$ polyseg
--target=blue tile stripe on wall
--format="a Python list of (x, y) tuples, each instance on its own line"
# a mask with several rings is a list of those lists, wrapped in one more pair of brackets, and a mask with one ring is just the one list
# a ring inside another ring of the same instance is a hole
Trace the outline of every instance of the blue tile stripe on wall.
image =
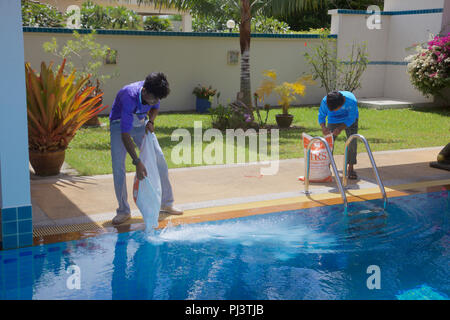
[(409, 62), (401, 61), (371, 61), (370, 60), (369, 65), (407, 65), (408, 63)]
[[(437, 8), (433, 9), (412, 10), (396, 11), (381, 11), (380, 14), (383, 15), (389, 15), (387, 16), (396, 15), (407, 15), (426, 14), (441, 13), (443, 12), (443, 8)], [(338, 9), (338, 14), (360, 14), (371, 15), (374, 13), (361, 10), (354, 10), (342, 9)]]
[(2, 242), (2, 249), (8, 249), (22, 247), (32, 245), (33, 240), (32, 229), (32, 206), (22, 206), (20, 207), (4, 208), (1, 210)]
[[(127, 30), (109, 30), (97, 29), (96, 34), (113, 35), (127, 35), (150, 36), (173, 36), (196, 37), (218, 37), (239, 38), (239, 33), (225, 33), (213, 32), (209, 33), (203, 32), (163, 32), (149, 31)], [(23, 32), (59, 33), (73, 33), (73, 31), (84, 34), (91, 33), (93, 30), (87, 29), (52, 28), (34, 27), (23, 27)], [(321, 36), (318, 34), (260, 34), (252, 33), (251, 38), (284, 38), (315, 39)], [(337, 38), (337, 34), (333, 34), (328, 36), (331, 38)]]
[[(369, 65), (402, 65), (407, 65), (408, 63), (409, 62), (399, 61), (369, 61)], [(349, 64), (351, 62), (347, 61), (342, 62), (345, 64)]]

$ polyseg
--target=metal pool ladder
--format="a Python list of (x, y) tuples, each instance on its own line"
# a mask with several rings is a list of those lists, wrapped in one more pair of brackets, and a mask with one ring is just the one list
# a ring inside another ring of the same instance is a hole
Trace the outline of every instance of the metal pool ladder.
[(346, 211), (347, 209), (347, 198), (345, 193), (344, 188), (339, 177), (339, 174), (336, 165), (335, 161), (328, 143), (323, 137), (313, 137), (307, 147), (306, 158), (305, 156), (306, 161), (305, 168), (305, 187), (304, 194), (310, 194), (309, 187), (310, 163), (310, 156), (311, 148), (314, 142), (314, 141), (318, 140), (322, 142), (325, 146), (330, 160), (335, 177), (337, 185), (341, 194), (344, 205)]
[(365, 137), (359, 134), (352, 134), (347, 140), (345, 144), (345, 153), (343, 168), (343, 184), (344, 188), (347, 187), (347, 168), (348, 148), (349, 144), (356, 138), (364, 142), (365, 146), (367, 152), (373, 168), (374, 173), (384, 201), (384, 207), (386, 208), (387, 201), (387, 197), (385, 192), (385, 188), (382, 182), (374, 159), (369, 145)]

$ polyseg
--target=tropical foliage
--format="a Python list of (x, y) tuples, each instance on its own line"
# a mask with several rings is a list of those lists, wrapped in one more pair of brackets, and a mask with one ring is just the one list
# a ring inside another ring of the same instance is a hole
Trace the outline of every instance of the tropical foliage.
[(337, 9), (368, 10), (366, 9), (371, 5), (378, 5), (382, 11), (383, 10), (384, 0), (323, 0), (323, 6), (314, 9), (308, 8), (304, 10), (281, 15), (278, 14), (274, 17), (285, 22), (289, 25), (292, 30), (300, 31), (312, 29), (326, 28), (330, 28), (331, 24), (331, 15), (328, 14), (328, 10)]
[(407, 68), (412, 84), (421, 92), (427, 96), (435, 96), (440, 95), (442, 89), (450, 87), (450, 33), (445, 36), (436, 36), (424, 46), (418, 45), (416, 48), (416, 53), (406, 58), (405, 60), (409, 62)]
[(132, 10), (130, 10), (123, 6), (107, 6), (105, 7), (97, 4), (90, 0), (88, 0), (82, 4), (81, 11), (81, 24), (82, 28), (95, 29), (112, 29), (135, 30), (143, 30), (143, 24), (142, 17)]
[(161, 18), (157, 16), (149, 16), (151, 17), (146, 17), (144, 21), (144, 28), (145, 30), (154, 31), (172, 31), (173, 29), (172, 25), (169, 19), (163, 18)]
[(27, 106), (29, 141), (29, 147), (30, 151), (45, 152), (58, 151), (65, 150), (79, 128), (88, 120), (106, 108), (108, 106), (98, 105), (102, 95), (96, 95), (88, 99), (95, 87), (85, 87), (90, 76), (85, 76), (76, 81), (75, 70), (68, 76), (64, 76), (64, 71), (65, 59), (55, 75), (52, 69), (52, 62), (48, 66), (42, 61), (40, 73), (38, 76), (28, 63), (25, 64), (26, 78)]
[(43, 4), (32, 1), (22, 0), (22, 22), (23, 26), (36, 27), (64, 27), (67, 16), (58, 11), (56, 8), (47, 4)]
[[(259, 15), (255, 17), (252, 17), (251, 24), (251, 33), (265, 33), (280, 34), (293, 33), (290, 29), (289, 25), (285, 22), (273, 18), (262, 16), (264, 15)], [(219, 18), (209, 16), (193, 15), (192, 25), (193, 31), (198, 32), (228, 32), (226, 24), (229, 19), (228, 19), (223, 15)], [(232, 31), (233, 32), (239, 32), (239, 22)]]

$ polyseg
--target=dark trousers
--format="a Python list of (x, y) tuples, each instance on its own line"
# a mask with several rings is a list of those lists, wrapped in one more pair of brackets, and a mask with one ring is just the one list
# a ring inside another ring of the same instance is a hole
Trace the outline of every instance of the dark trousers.
[[(353, 165), (357, 163), (357, 141), (356, 139), (352, 141), (348, 147), (348, 151), (347, 164), (353, 164)], [(345, 130), (347, 138), (347, 139), (353, 134), (359, 133), (358, 132), (358, 119), (356, 119), (354, 123), (349, 127), (348, 126)], [(342, 123), (332, 124), (328, 123), (327, 128), (331, 131), (332, 131), (341, 125), (342, 125)], [(337, 136), (333, 136), (334, 140), (335, 142), (336, 140)], [(333, 149), (334, 151), (334, 146)]]

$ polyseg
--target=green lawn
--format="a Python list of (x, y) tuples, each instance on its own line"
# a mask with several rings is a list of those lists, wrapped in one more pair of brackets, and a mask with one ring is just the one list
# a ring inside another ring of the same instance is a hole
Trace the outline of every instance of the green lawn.
[[(359, 133), (366, 137), (373, 151), (439, 146), (444, 145), (450, 142), (450, 109), (410, 109), (388, 110), (376, 110), (359, 108)], [(108, 174), (112, 172), (111, 166), (109, 132), (109, 123), (107, 117), (102, 117), (101, 122), (107, 125), (100, 128), (81, 128), (70, 144), (66, 154), (66, 162), (83, 175)], [(322, 135), (317, 122), (318, 107), (303, 107), (301, 108), (291, 108), (290, 113), (294, 115), (293, 128), (286, 130), (280, 130), (279, 155), (281, 159), (298, 158), (303, 157), (303, 147), (301, 141), (301, 133), (305, 132), (311, 135)], [(166, 157), (169, 168), (189, 166), (195, 165), (174, 164), (171, 159), (172, 148), (180, 142), (171, 140), (171, 135), (174, 130), (180, 128), (187, 128), (193, 138), (194, 121), (202, 121), (204, 130), (210, 127), (210, 116), (191, 113), (160, 114), (155, 122), (155, 130), (160, 144)], [(335, 149), (335, 154), (343, 154), (345, 138), (345, 132), (338, 137)], [(275, 125), (275, 114), (279, 113), (279, 110), (272, 110), (269, 116), (269, 124)], [(127, 171), (133, 171), (134, 167), (131, 163), (129, 155), (127, 161)], [(207, 146), (208, 142), (203, 142), (203, 149)], [(360, 144), (359, 151), (365, 148)], [(268, 147), (270, 153), (270, 142)]]

